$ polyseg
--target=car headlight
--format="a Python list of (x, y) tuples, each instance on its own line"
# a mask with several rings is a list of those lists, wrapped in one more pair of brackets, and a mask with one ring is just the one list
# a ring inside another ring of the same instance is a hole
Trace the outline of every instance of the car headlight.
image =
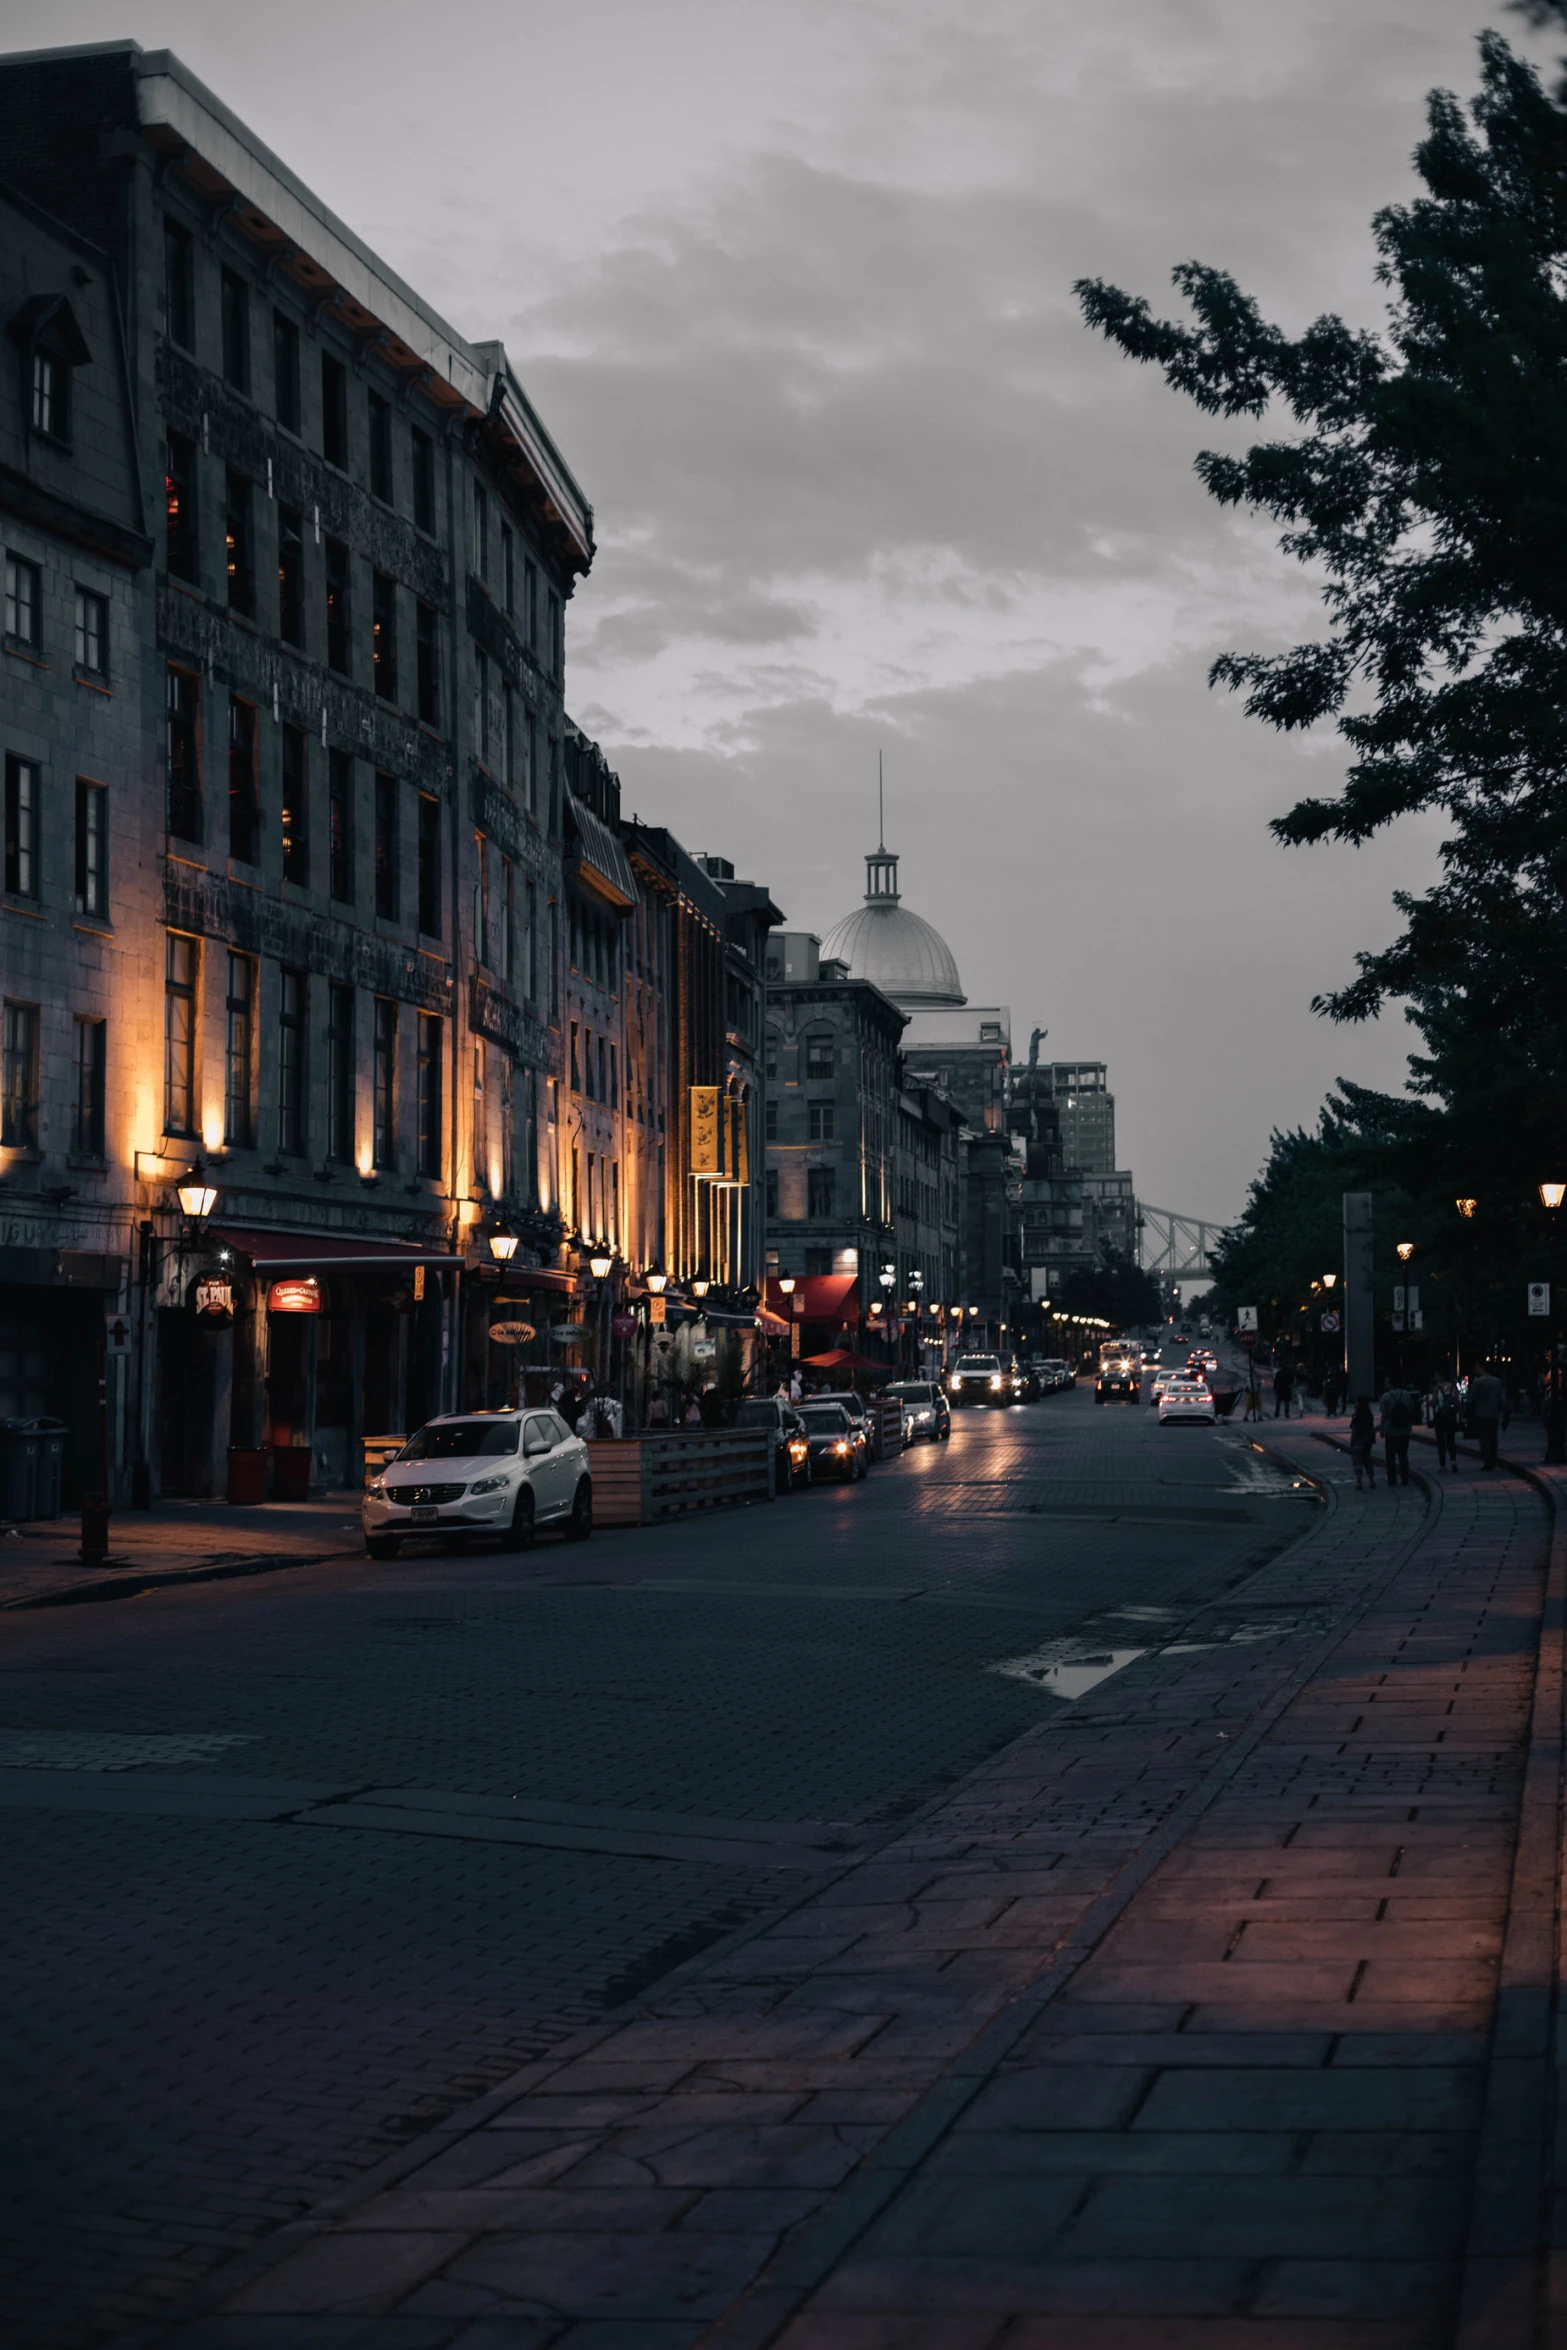
[(507, 1479), (503, 1474), (477, 1480), (469, 1489), (471, 1494), (476, 1496), (494, 1492), (503, 1489), (507, 1483)]
[(1003, 1382), (1000, 1376), (993, 1376), (990, 1381), (990, 1385), (993, 1390), (998, 1390), (1002, 1387)]
[(386, 1490), (384, 1479), (377, 1477), (369, 1482), (365, 1489), (367, 1495), (380, 1498), (384, 1498)]
[(847, 1440), (838, 1440), (833, 1445), (832, 1449), (838, 1453), (846, 1453), (849, 1449), (849, 1444)]

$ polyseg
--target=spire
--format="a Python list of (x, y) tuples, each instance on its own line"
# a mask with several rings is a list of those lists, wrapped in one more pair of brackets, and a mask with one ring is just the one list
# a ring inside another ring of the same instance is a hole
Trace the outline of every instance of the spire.
[(883, 906), (896, 906), (899, 900), (897, 869), (899, 857), (885, 848), (883, 755), (878, 749), (878, 849), (866, 858), (867, 875), (865, 900), (868, 905)]

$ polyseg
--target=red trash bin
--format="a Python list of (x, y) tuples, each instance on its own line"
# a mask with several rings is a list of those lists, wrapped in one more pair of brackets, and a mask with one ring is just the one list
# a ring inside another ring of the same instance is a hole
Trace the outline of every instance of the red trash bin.
[(272, 1451), (273, 1477), (273, 1499), (280, 1502), (303, 1501), (308, 1498), (313, 1454), (310, 1446), (273, 1446)]
[(263, 1449), (229, 1447), (228, 1459), (227, 1500), (230, 1505), (253, 1506), (263, 1504), (266, 1498), (266, 1455)]

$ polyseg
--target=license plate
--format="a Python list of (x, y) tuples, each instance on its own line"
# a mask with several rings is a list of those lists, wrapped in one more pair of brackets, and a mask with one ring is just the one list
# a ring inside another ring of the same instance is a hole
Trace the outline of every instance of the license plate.
[(434, 1506), (414, 1506), (410, 1513), (411, 1522), (415, 1524), (436, 1524), (438, 1520), (438, 1509)]

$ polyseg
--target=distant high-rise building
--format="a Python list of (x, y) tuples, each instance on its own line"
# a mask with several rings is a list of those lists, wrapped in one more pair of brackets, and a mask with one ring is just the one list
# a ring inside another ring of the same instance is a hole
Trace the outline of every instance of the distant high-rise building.
[(1056, 1110), (1063, 1164), (1091, 1175), (1108, 1175), (1116, 1171), (1115, 1099), (1108, 1089), (1106, 1064), (1098, 1062), (1053, 1062), (1041, 1068)]

